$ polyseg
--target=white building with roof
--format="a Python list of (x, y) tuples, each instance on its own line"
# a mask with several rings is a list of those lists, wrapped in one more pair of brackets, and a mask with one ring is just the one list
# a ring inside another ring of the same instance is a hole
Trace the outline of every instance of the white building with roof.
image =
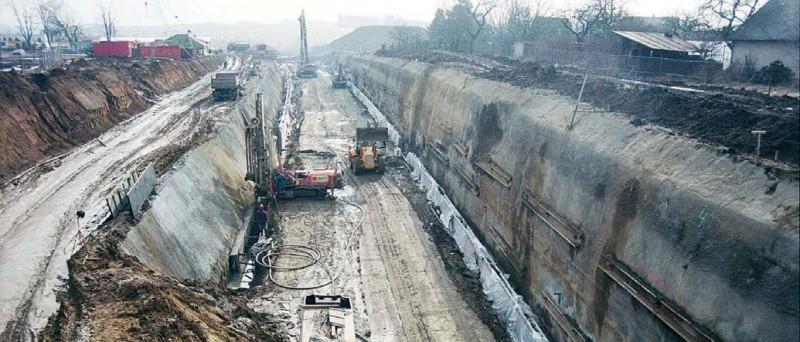
[(760, 68), (774, 61), (779, 60), (794, 71), (795, 77), (800, 76), (800, 0), (770, 0), (735, 31), (730, 39), (733, 41), (732, 58), (734, 64), (743, 65), (749, 59), (755, 63), (756, 68)]

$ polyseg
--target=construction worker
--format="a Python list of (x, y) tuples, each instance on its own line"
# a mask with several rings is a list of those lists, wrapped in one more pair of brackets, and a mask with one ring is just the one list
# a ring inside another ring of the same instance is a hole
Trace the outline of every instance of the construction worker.
[(268, 222), (268, 217), (266, 209), (263, 203), (259, 203), (256, 210), (254, 217), (254, 222), (258, 231), (262, 231), (266, 228), (267, 220)]

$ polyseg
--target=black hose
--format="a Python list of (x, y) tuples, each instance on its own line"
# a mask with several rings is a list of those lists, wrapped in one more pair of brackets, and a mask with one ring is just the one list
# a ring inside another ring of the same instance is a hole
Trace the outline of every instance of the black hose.
[[(267, 268), (268, 278), (274, 285), (291, 290), (312, 290), (331, 285), (331, 293), (335, 293), (335, 289), (334, 282), (342, 273), (346, 265), (341, 265), (335, 274), (331, 274), (330, 269), (320, 262), (322, 255), (318, 250), (310, 246), (286, 244), (281, 244), (268, 249), (266, 248), (257, 251), (254, 256), (255, 263)], [(275, 280), (274, 275), (277, 271), (287, 272), (296, 271), (314, 266), (316, 265), (323, 269), (328, 276), (329, 280), (325, 283), (309, 286), (295, 286), (283, 284)], [(342, 199), (337, 199), (356, 208), (361, 212), (361, 216), (359, 220), (348, 236), (345, 251), (350, 249), (356, 233), (360, 231), (364, 220), (364, 210), (358, 205), (350, 201)], [(306, 261), (303, 265), (289, 267), (276, 265), (275, 260), (281, 256), (288, 256), (298, 258)]]

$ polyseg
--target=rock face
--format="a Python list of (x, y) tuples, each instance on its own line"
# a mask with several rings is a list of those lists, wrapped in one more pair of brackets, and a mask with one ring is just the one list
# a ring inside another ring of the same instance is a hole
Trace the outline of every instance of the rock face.
[(158, 60), (138, 61), (104, 60), (79, 61), (70, 65), (65, 69), (55, 69), (48, 74), (24, 75), (16, 73), (0, 73), (0, 181), (4, 181), (40, 160), (62, 153), (72, 147), (92, 139), (113, 126), (150, 106), (149, 100), (161, 94), (182, 88), (216, 68), (223, 62), (224, 57), (215, 56), (189, 61)]
[[(798, 184), (794, 177), (780, 177), (751, 162), (740, 162), (699, 141), (673, 134), (652, 126), (632, 123), (628, 115), (602, 110), (577, 117), (574, 129), (565, 130), (576, 102), (547, 88), (523, 88), (479, 78), (441, 65), (386, 58), (354, 56), (344, 60), (356, 84), (401, 132), (404, 150), (415, 152), (478, 234), (497, 257), (514, 284), (539, 315), (541, 324), (555, 340), (566, 340), (577, 331), (597, 341), (627, 340), (638, 341), (697, 339), (703, 334), (722, 340), (793, 340), (800, 332), (798, 325), (800, 295), (798, 219)], [(674, 324), (676, 316), (692, 322)]]

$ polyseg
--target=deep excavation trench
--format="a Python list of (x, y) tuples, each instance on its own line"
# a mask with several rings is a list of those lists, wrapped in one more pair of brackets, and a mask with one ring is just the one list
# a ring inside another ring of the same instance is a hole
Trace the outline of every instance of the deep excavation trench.
[[(634, 124), (622, 114), (604, 112), (581, 116), (573, 131), (564, 130), (575, 101), (550, 89), (524, 88), (479, 78), (449, 67), (397, 59), (361, 56), (344, 60), (356, 84), (401, 132), (403, 149), (416, 153), (502, 267), (552, 340), (576, 339), (645, 341), (711, 338), (725, 340), (793, 340), (798, 334), (800, 283), (798, 275), (798, 184), (795, 177), (776, 177), (762, 167), (718, 153), (715, 147), (647, 125)], [(272, 122), (278, 120), (285, 81), (277, 64), (265, 63), (258, 81), (248, 82), (247, 95), (202, 138), (174, 163), (168, 163), (141, 221), (113, 220), (69, 260), (69, 290), (60, 295), (61, 307), (41, 336), (49, 341), (91, 338), (110, 340), (277, 340), (297, 337), (299, 300), (311, 291), (286, 291), (259, 279), (252, 290), (223, 291), (226, 256), (237, 232), (248, 222), (254, 199), (252, 186), (245, 180), (244, 125), (254, 113), (255, 92), (264, 94), (265, 116)], [(503, 340), (508, 338), (454, 245), (400, 161), (387, 174), (350, 178), (337, 197), (359, 205), (360, 211), (342, 201), (281, 201), (275, 216), (283, 242), (313, 246), (325, 252), (325, 264), (338, 273), (330, 292), (347, 294), (356, 302), (356, 330), (369, 340)], [(341, 158), (356, 128), (370, 122), (357, 101), (345, 90), (330, 90), (330, 76), (324, 72), (318, 79), (302, 82), (303, 125), (296, 132), (296, 162), (307, 167), (347, 166)], [(326, 274), (312, 269), (281, 275), (281, 282), (298, 285), (318, 283)], [(365, 223), (355, 235), (351, 230), (363, 210)]]
[[(298, 200), (276, 203), (273, 207), (275, 237), (286, 244), (313, 246), (325, 257), (323, 261), (333, 274), (333, 284), (312, 290), (284, 289), (275, 284), (303, 287), (324, 282), (327, 278), (319, 269), (278, 275), (273, 280), (257, 278), (250, 290), (225, 290), (227, 256), (238, 232), (249, 223), (254, 200), (252, 186), (245, 180), (244, 125), (255, 113), (255, 93), (263, 93), (265, 116), (270, 123), (279, 119), (284, 81), (280, 67), (269, 62), (261, 70), (262, 79), (247, 82), (247, 95), (228, 112), (216, 118), (198, 139), (192, 138), (187, 148), (167, 148), (155, 158), (144, 158), (162, 164), (158, 184), (140, 220), (124, 216), (105, 223), (68, 262), (69, 276), (65, 292), (59, 294), (60, 307), (39, 337), (48, 340), (96, 339), (101, 340), (268, 340), (297, 339), (300, 320), (299, 302), (306, 293), (334, 293), (349, 296), (355, 303), (357, 332), (362, 340), (508, 341), (509, 335), (481, 291), (480, 281), (465, 265), (451, 238), (442, 233), (437, 215), (413, 182), (403, 162), (393, 161), (386, 175), (371, 175), (356, 179), (348, 173), (345, 189), (338, 192), (336, 200)], [(324, 73), (320, 78), (296, 83), (303, 96), (292, 96), (299, 111), (287, 157), (306, 168), (345, 167), (342, 157), (356, 128), (373, 124), (358, 101), (346, 90), (330, 90), (330, 76)]]
[[(654, 91), (643, 88), (606, 88), (593, 95), (624, 96), (647, 112), (638, 117), (632, 104), (621, 105), (623, 97), (613, 99), (622, 114), (600, 108), (579, 114), (573, 130), (565, 130), (576, 103), (569, 92), (553, 89), (560, 75), (543, 76), (532, 71), (471, 72), (476, 66), (456, 67), (459, 61), (425, 62), (378, 57), (345, 56), (340, 58), (351, 73), (355, 83), (400, 131), (404, 150), (416, 153), (477, 234), (500, 261), (517, 290), (534, 309), (549, 337), (555, 340), (575, 339), (648, 341), (661, 340), (793, 340), (799, 333), (800, 277), (798, 273), (798, 185), (796, 172), (789, 166), (789, 177), (777, 176), (773, 170), (720, 152), (727, 143), (740, 153), (745, 148), (743, 127), (732, 128), (730, 142), (716, 133), (725, 130), (706, 126), (691, 132), (692, 120), (709, 126), (718, 112), (714, 101), (736, 101), (715, 94), (669, 95), (672, 100), (684, 102), (692, 116), (677, 124), (680, 112), (658, 113), (668, 107), (651, 104), (645, 99)], [(794, 111), (777, 117), (750, 111), (753, 122), (798, 121)], [(787, 131), (787, 140), (780, 140), (782, 152), (796, 151), (796, 132)], [(709, 105), (709, 117), (704, 117), (703, 105)], [(664, 123), (670, 130), (646, 123)]]
[[(355, 330), (360, 339), (379, 341), (393, 340), (410, 341), (481, 341), (509, 339), (504, 326), (489, 305), (474, 274), (467, 270), (452, 240), (437, 234), (436, 216), (408, 174), (403, 163), (394, 159), (384, 175), (375, 174), (357, 176), (345, 171), (344, 188), (335, 193), (336, 199), (278, 201), (273, 207), (275, 233), (273, 237), (279, 246), (304, 246), (321, 255), (320, 264), (294, 271), (273, 270), (266, 281), (258, 277), (248, 303), (258, 312), (277, 314), (292, 339), (300, 338), (301, 328), (311, 324), (313, 336), (322, 338), (325, 333), (325, 315), (315, 315), (311, 321), (303, 321), (300, 306), (304, 295), (332, 293), (347, 296), (352, 301)], [(357, 128), (375, 124), (363, 107), (346, 89), (331, 89), (331, 75), (323, 73), (317, 78), (298, 82), (294, 122), (287, 158), (294, 164), (313, 169), (333, 167), (348, 168), (343, 158)], [(289, 255), (276, 258), (275, 265), (291, 268), (306, 262), (291, 258), (292, 250), (278, 250)]]

